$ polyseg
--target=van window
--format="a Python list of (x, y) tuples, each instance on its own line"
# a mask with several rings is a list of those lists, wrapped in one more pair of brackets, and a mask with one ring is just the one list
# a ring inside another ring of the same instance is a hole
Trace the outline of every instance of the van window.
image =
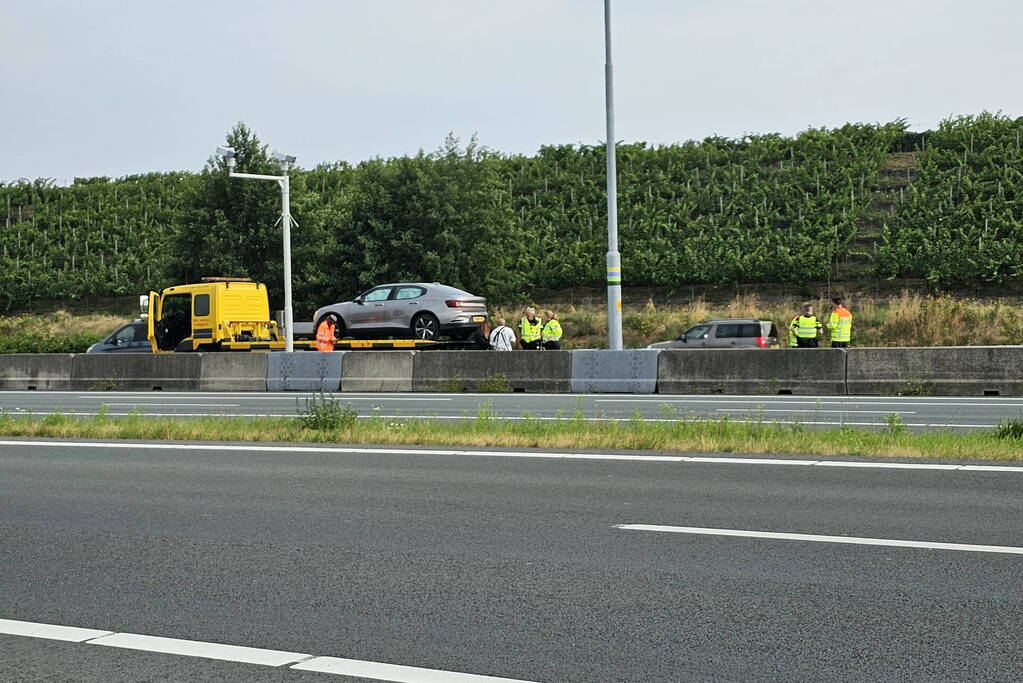
[(761, 336), (760, 323), (727, 323), (725, 324), (718, 324), (716, 330), (715, 338), (744, 338), (757, 337)]
[(199, 294), (194, 296), (194, 315), (197, 317), (201, 317), (208, 316), (210, 312), (210, 294)]

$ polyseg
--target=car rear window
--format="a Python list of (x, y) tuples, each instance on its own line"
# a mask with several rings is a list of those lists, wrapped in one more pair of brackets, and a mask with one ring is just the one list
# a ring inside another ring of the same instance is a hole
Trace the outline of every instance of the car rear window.
[(426, 292), (423, 288), (415, 286), (409, 286), (407, 287), (399, 287), (394, 298), (397, 300), (413, 299), (421, 296)]
[(761, 336), (761, 332), (760, 323), (721, 323), (717, 324), (715, 336), (718, 338), (748, 338)]

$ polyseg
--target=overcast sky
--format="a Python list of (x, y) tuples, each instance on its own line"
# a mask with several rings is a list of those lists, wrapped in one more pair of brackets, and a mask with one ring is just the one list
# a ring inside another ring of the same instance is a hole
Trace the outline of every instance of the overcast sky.
[[(507, 153), (533, 153), (542, 145), (603, 141), (603, 2), (599, 0), (181, 0), (160, 3), (142, 0), (0, 0), (0, 181), (47, 176), (65, 184), (77, 176), (117, 176), (155, 170), (198, 170), (235, 122), (244, 121), (272, 148), (298, 155), (300, 166), (410, 154), (439, 147), (448, 131), (464, 139), (476, 133), (483, 145)], [(908, 119), (914, 129), (931, 128), (948, 115), (1000, 110), (1013, 116), (1023, 113), (1023, 49), (1019, 40), (1023, 3), (1006, 0), (613, 0), (617, 135), (620, 140), (669, 143), (715, 135), (735, 137), (751, 131), (793, 133), (808, 127)]]

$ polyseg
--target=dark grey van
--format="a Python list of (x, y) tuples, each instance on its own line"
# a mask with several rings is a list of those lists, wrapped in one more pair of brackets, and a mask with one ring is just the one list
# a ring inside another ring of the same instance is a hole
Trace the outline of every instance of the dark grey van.
[(659, 349), (733, 348), (777, 348), (778, 344), (777, 332), (774, 323), (770, 321), (750, 319), (727, 318), (708, 320), (694, 325), (674, 340), (651, 344), (646, 348)]

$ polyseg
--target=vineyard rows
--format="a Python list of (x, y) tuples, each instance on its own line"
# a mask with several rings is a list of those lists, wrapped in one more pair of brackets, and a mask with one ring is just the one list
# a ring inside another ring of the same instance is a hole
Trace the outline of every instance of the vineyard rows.
[[(653, 147), (640, 143), (619, 146), (619, 219), (625, 284), (674, 287), (692, 283), (803, 282), (825, 280), (850, 246), (881, 190), (880, 177), (891, 151), (916, 145), (917, 173), (888, 217), (871, 267), (878, 278), (924, 277), (939, 285), (1020, 277), (1019, 249), (1023, 233), (1020, 133), (1023, 121), (984, 114), (950, 120), (929, 134), (908, 134), (904, 122), (809, 130), (792, 137), (762, 135)], [(349, 165), (341, 162), (291, 173), (296, 306), (301, 313), (324, 301), (350, 296), (372, 283), (402, 279), (441, 280), (508, 302), (533, 290), (602, 284), (606, 243), (603, 146), (545, 146), (534, 156), (509, 156), (450, 139), (435, 153)], [(156, 173), (115, 179), (79, 179), (65, 188), (41, 179), (1, 185), (0, 311), (21, 308), (30, 299), (71, 299), (136, 293), (205, 275), (247, 275), (280, 286), (279, 192), (273, 185), (228, 179), (220, 161), (211, 159), (202, 173)], [(242, 153), (240, 168), (252, 172), (275, 172), (264, 145), (241, 124), (227, 138)]]

